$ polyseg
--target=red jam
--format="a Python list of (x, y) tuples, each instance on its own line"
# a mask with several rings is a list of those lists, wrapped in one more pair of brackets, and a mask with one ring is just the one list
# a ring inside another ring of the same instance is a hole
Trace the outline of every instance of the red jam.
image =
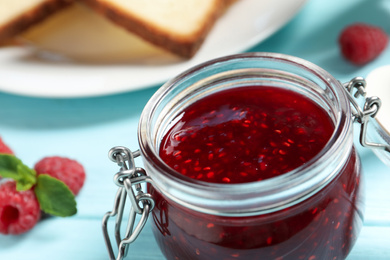
[(180, 173), (194, 179), (217, 183), (240, 183), (258, 181), (274, 177), (294, 169), (311, 159), (325, 146), (333, 132), (334, 128), (329, 116), (317, 105), (303, 96), (291, 91), (269, 87), (246, 87), (233, 89), (208, 96), (187, 108), (180, 120), (176, 123), (164, 137), (160, 150), (160, 155), (163, 161)]
[[(188, 107), (165, 136), (161, 144), (160, 155), (165, 162), (178, 172), (193, 179), (216, 183), (241, 183), (259, 181), (280, 175), (298, 167), (314, 157), (326, 144), (333, 132), (334, 126), (326, 112), (311, 100), (292, 91), (270, 87), (244, 87), (222, 91), (208, 96)], [(168, 200), (151, 187), (151, 191), (157, 203), (153, 211), (154, 231), (157, 241), (167, 259), (183, 260), (192, 259), (214, 260), (237, 259), (310, 259), (344, 259), (348, 254), (357, 237), (357, 233), (362, 222), (362, 214), (360, 210), (360, 175), (359, 162), (353, 149), (347, 162), (336, 178), (319, 192), (297, 204), (271, 213), (256, 216), (240, 217), (215, 216), (194, 211)]]

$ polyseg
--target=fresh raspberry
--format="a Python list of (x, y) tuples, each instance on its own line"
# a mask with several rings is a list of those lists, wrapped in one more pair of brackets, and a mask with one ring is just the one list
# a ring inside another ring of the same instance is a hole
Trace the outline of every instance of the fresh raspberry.
[(349, 26), (344, 29), (341, 34), (339, 38), (339, 43), (341, 51), (345, 58), (351, 62), (356, 65), (363, 65), (371, 61), (381, 54), (386, 47), (388, 42), (388, 36), (381, 28), (371, 25), (361, 23), (357, 23)]
[(47, 174), (55, 178), (60, 180), (66, 184), (73, 193), (74, 195), (78, 194), (84, 183), (86, 175), (84, 169), (82, 165), (76, 161), (65, 157), (54, 156), (52, 157), (45, 157), (35, 164), (34, 168), (38, 175), (41, 174)]
[(1, 138), (0, 136), (0, 155), (1, 153), (10, 154), (14, 154), (12, 150), (5, 144)]
[(40, 207), (33, 190), (21, 191), (16, 191), (16, 185), (15, 181), (8, 179), (3, 179), (0, 183), (0, 233), (5, 234), (14, 234), (12, 235), (20, 234), (26, 232), (34, 227), (37, 222), (39, 221), (41, 212)]

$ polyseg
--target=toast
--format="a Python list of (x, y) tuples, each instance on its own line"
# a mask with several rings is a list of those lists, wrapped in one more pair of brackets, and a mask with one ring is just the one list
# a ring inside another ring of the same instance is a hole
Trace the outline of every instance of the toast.
[(76, 1), (74, 4), (57, 12), (49, 17), (43, 22), (28, 29), (18, 37), (22, 43), (34, 46), (34, 49), (40, 51), (36, 54), (47, 53), (52, 54), (81, 63), (125, 63), (129, 64), (134, 63), (141, 64), (151, 62), (151, 61), (165, 64), (180, 61), (179, 57), (142, 39), (136, 35), (113, 23), (90, 8)]
[(28, 28), (44, 20), (48, 16), (60, 9), (70, 4), (74, 0), (19, 0), (15, 1), (7, 0), (0, 0), (0, 6), (2, 7), (0, 10), (0, 45), (5, 44), (12, 40), (13, 37), (19, 34)]
[(219, 17), (232, 2), (232, 0), (128, 0), (81, 0), (96, 11), (112, 21), (149, 42), (184, 58), (191, 58), (198, 50), (204, 41), (211, 28)]

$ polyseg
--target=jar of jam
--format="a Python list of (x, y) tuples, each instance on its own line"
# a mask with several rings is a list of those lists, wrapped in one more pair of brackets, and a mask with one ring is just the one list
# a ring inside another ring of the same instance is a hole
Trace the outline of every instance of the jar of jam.
[[(122, 242), (117, 228), (116, 232), (119, 248), (118, 260), (127, 254), (126, 246), (137, 237), (150, 213), (154, 236), (161, 250), (167, 259), (185, 260), (192, 259), (212, 260), (263, 259), (345, 259), (356, 241), (363, 222), (364, 202), (361, 165), (353, 143), (353, 122), (362, 123), (362, 145), (388, 148), (384, 145), (371, 144), (364, 138), (368, 117), (372, 117), (380, 104), (377, 99), (369, 100), (361, 110), (351, 94), (356, 89), (357, 95), (364, 93), (364, 80), (356, 79), (346, 84), (342, 84), (325, 71), (310, 62), (291, 56), (269, 53), (247, 53), (220, 58), (204, 63), (185, 72), (163, 85), (148, 102), (140, 118), (138, 135), (140, 150), (133, 153), (123, 147), (112, 148), (109, 156), (122, 167), (114, 179), (120, 188), (115, 203), (114, 210), (106, 214), (104, 221), (104, 233), (110, 254), (114, 258), (106, 226), (109, 217), (117, 215), (117, 226), (121, 223), (126, 193), (132, 203), (130, 225)], [(142, 156), (144, 168), (134, 167), (134, 156)], [(137, 213), (142, 215), (140, 222), (134, 229), (134, 220)], [(141, 182), (147, 182), (147, 190), (142, 186)]]

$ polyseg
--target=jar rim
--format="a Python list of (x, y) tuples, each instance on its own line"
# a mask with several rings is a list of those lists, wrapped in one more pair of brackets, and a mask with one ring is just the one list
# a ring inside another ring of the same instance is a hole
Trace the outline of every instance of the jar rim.
[[(348, 159), (346, 155), (340, 157), (340, 149), (352, 149), (351, 118), (351, 113), (348, 99), (341, 83), (325, 70), (310, 62), (300, 58), (284, 54), (257, 52), (255, 53), (246, 53), (227, 56), (207, 61), (185, 71), (163, 85), (151, 98), (142, 112), (138, 128), (138, 136), (141, 153), (145, 163), (145, 168), (149, 171), (157, 189), (164, 193), (169, 198), (185, 206), (205, 213), (221, 215), (249, 215), (273, 211), (305, 199), (322, 188), (336, 175), (337, 171), (327, 168), (331, 167), (324, 161), (334, 160), (338, 156), (337, 162)], [(177, 172), (166, 164), (159, 156), (153, 145), (151, 138), (148, 132), (155, 108), (166, 95), (186, 78), (214, 66), (234, 61), (243, 62), (249, 59), (286, 63), (296, 66), (300, 69), (308, 71), (320, 79), (329, 86), (334, 96), (339, 99), (340, 109), (333, 134), (323, 149), (313, 158), (306, 163), (295, 169), (279, 176), (262, 181), (236, 184), (226, 184), (212, 183), (191, 179)], [(242, 205), (232, 208), (233, 201), (241, 201)], [(155, 170), (147, 169), (150, 162)], [(254, 203), (262, 199), (268, 203)], [(202, 198), (195, 200), (191, 197), (195, 195)], [(328, 174), (317, 174), (322, 171)], [(198, 194), (200, 189), (203, 194)], [(204, 205), (206, 200), (208, 205)], [(286, 185), (290, 186), (287, 190)]]

